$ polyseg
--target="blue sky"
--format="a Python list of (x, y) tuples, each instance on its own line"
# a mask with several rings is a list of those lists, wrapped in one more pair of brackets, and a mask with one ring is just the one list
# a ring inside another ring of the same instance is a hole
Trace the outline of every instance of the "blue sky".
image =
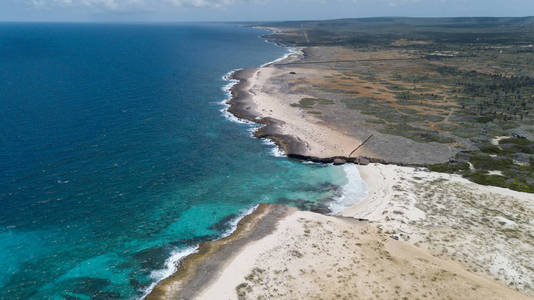
[(519, 16), (534, 15), (534, 0), (0, 0), (0, 21), (100, 21), (104, 22), (153, 21), (157, 22), (180, 21), (240, 21), (325, 19), (382, 16), (431, 16), (435, 17), (446, 16)]

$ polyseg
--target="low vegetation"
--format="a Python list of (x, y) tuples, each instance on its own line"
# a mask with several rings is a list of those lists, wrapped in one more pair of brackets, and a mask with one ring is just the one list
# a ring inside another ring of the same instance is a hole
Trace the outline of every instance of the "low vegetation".
[[(433, 170), (460, 174), (477, 183), (499, 186), (527, 192), (534, 192), (534, 44), (534, 17), (520, 18), (379, 18), (300, 22), (287, 22), (263, 25), (279, 27), (280, 31), (268, 37), (282, 44), (300, 46), (328, 46), (321, 57), (322, 61), (318, 67), (332, 72), (320, 80), (307, 82), (312, 90), (306, 92), (320, 97), (303, 99), (294, 105), (328, 121), (325, 110), (334, 111), (331, 107), (320, 107), (325, 104), (343, 106), (336, 111), (347, 114), (354, 110), (365, 117), (363, 125), (379, 133), (400, 136), (421, 143), (439, 143), (458, 153), (450, 162), (428, 166)], [(491, 141), (499, 136), (509, 136), (496, 143)], [(308, 65), (311, 66), (318, 61), (316, 56)], [(311, 55), (306, 55), (302, 63)]]
[(290, 105), (294, 107), (309, 108), (313, 108), (316, 104), (320, 104), (325, 105), (334, 104), (334, 101), (328, 99), (312, 98), (302, 98), (298, 103), (294, 103)]

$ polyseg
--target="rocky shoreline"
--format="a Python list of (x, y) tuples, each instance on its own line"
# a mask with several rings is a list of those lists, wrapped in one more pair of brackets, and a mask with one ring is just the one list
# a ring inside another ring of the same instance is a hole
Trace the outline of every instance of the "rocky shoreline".
[[(528, 275), (533, 263), (528, 259), (532, 249), (528, 241), (532, 226), (529, 222), (533, 213), (528, 194), (500, 188), (480, 186), (458, 176), (432, 172), (422, 169), (390, 165), (371, 164), (357, 168), (370, 189), (367, 198), (341, 212), (339, 216), (326, 215), (275, 204), (262, 204), (252, 213), (243, 218), (230, 236), (219, 240), (201, 243), (198, 252), (187, 257), (183, 260), (177, 273), (159, 283), (147, 299), (255, 299), (259, 297), (285, 299), (378, 297), (388, 299), (406, 297), (442, 299), (463, 299), (467, 295), (472, 299), (531, 299), (532, 291)], [(442, 211), (444, 204), (448, 213)], [(473, 207), (473, 201), (480, 204)]]
[(409, 163), (389, 161), (385, 159), (360, 155), (358, 156), (339, 156), (321, 157), (301, 154), (305, 152), (306, 142), (296, 136), (282, 133), (280, 128), (284, 121), (268, 117), (259, 117), (254, 111), (254, 105), (251, 101), (252, 96), (247, 89), (250, 79), (259, 68), (252, 68), (234, 71), (227, 79), (239, 81), (231, 88), (231, 99), (227, 102), (230, 106), (227, 110), (238, 118), (262, 125), (259, 129), (255, 131), (254, 136), (261, 139), (270, 139), (286, 154), (288, 158), (293, 159), (321, 163), (340, 165), (347, 163), (352, 163), (360, 165), (366, 165), (370, 163), (391, 164), (402, 166), (422, 167), (426, 164), (414, 163)]
[[(343, 133), (296, 112), (284, 113), (297, 98), (276, 102), (277, 97), (290, 95), (275, 93), (269, 94), (278, 81), (268, 82), (264, 79), (278, 76), (283, 73), (269, 66), (265, 67), (239, 70), (229, 75), (229, 79), (238, 81), (230, 90), (231, 96), (228, 111), (238, 118), (262, 125), (253, 135), (258, 138), (271, 140), (291, 159), (338, 165), (348, 163), (358, 164), (360, 173), (370, 189), (369, 197), (334, 216), (305, 212), (282, 205), (261, 204), (253, 213), (243, 218), (230, 236), (219, 240), (201, 243), (198, 252), (185, 258), (177, 273), (159, 283), (147, 299), (212, 299), (215, 295), (226, 299), (263, 297), (274, 298), (338, 297), (341, 291), (358, 295), (377, 296), (377, 290), (387, 298), (399, 296), (399, 292), (412, 296), (440, 298), (458, 298), (469, 294), (474, 299), (498, 299), (502, 298), (529, 299), (511, 288), (531, 294), (522, 275), (528, 264), (513, 251), (500, 254), (511, 263), (496, 273), (492, 266), (499, 266), (500, 256), (481, 258), (470, 248), (460, 242), (465, 238), (479, 238), (478, 245), (490, 252), (496, 247), (485, 237), (492, 236), (502, 238), (498, 247), (506, 245), (507, 231), (480, 220), (480, 228), (474, 231), (467, 228), (456, 230), (456, 224), (472, 222), (485, 208), (464, 209), (452, 216), (436, 210), (443, 197), (453, 195), (458, 203), (469, 202), (471, 198), (485, 199), (489, 208), (502, 201), (511, 199), (522, 205), (522, 209), (530, 209), (524, 200), (525, 195), (498, 188), (489, 188), (470, 183), (454, 175), (447, 175), (413, 167), (422, 167), (429, 164), (406, 158), (403, 162), (376, 156), (364, 151), (358, 155), (312, 155), (316, 153), (349, 153), (361, 140), (344, 140)], [(354, 274), (353, 263), (357, 270), (367, 268), (374, 281), (357, 287), (363, 280), (359, 271)], [(323, 277), (344, 258), (353, 259), (340, 264), (335, 277)], [(428, 230), (437, 219), (442, 225), (440, 233)], [(313, 286), (301, 286), (301, 277), (315, 282)], [(322, 144), (313, 139), (314, 133), (323, 134)], [(439, 193), (423, 194), (439, 184)], [(411, 271), (390, 283), (391, 278), (407, 270)], [(308, 230), (310, 224), (315, 224), (314, 230)], [(433, 234), (441, 239), (428, 239)], [(330, 278), (344, 278), (334, 282)], [(525, 233), (529, 230), (523, 223)], [(507, 282), (512, 277), (514, 284)]]
[(282, 205), (276, 205), (260, 204), (252, 213), (241, 219), (233, 233), (226, 237), (218, 240), (204, 242), (200, 243), (199, 247), (197, 252), (186, 257), (181, 261), (179, 270), (174, 274), (158, 283), (154, 289), (145, 299), (149, 300), (170, 299), (192, 299), (204, 288), (214, 280), (219, 272), (224, 269), (225, 264), (237, 253), (250, 242), (261, 239), (271, 233), (276, 227), (277, 222), (295, 209)]
[(282, 121), (271, 118), (259, 118), (255, 113), (254, 115), (252, 105), (250, 101), (251, 96), (247, 89), (247, 85), (249, 84), (249, 80), (258, 69), (255, 68), (234, 71), (229, 77), (230, 80), (236, 80), (239, 82), (231, 88), (231, 98), (228, 102), (229, 106), (228, 111), (238, 118), (263, 125), (254, 134), (255, 137), (260, 138), (266, 138), (270, 139), (281, 149), (288, 155), (295, 154), (301, 152), (303, 148), (303, 142), (296, 137), (279, 133), (279, 127)]

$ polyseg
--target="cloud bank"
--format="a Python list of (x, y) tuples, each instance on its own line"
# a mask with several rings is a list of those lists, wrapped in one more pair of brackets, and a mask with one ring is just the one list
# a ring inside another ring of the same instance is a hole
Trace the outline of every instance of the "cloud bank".
[[(74, 8), (78, 7), (95, 8), (114, 10), (129, 10), (139, 8), (144, 8), (185, 7), (199, 7), (197, 8), (207, 7), (215, 8), (227, 6), (239, 3), (264, 3), (272, 1), (270, 0), (25, 0), (30, 2), (33, 7), (46, 7), (50, 8), (57, 7), (70, 7)], [(367, 2), (386, 3), (392, 6), (401, 6), (426, 1), (424, 0), (352, 0), (353, 4), (357, 5)], [(303, 3), (308, 2), (315, 2), (326, 3), (330, 2), (335, 5), (340, 0), (292, 0)], [(433, 1), (446, 1), (444, 0), (430, 0)]]
[(114, 10), (129, 10), (138, 8), (173, 7), (211, 7), (216, 8), (231, 5), (236, 3), (251, 2), (265, 2), (261, 0), (29, 0), (32, 6), (42, 8), (46, 7), (50, 8), (57, 7), (77, 7), (96, 8)]

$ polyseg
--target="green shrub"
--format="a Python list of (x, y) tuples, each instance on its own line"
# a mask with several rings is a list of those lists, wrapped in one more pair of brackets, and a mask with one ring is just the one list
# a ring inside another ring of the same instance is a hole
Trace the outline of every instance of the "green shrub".
[(494, 119), (492, 118), (487, 116), (483, 116), (481, 117), (477, 117), (475, 120), (476, 122), (481, 123), (487, 123), (492, 121)]
[(469, 174), (464, 177), (466, 177), (472, 181), (479, 184), (503, 187), (508, 187), (508, 184), (506, 182), (506, 177), (498, 175), (490, 175), (486, 174), (482, 171), (476, 171), (476, 172)]
[(488, 145), (480, 146), (480, 151), (485, 153), (499, 155), (503, 155), (511, 153), (513, 153), (515, 152), (507, 149), (502, 149), (497, 146), (489, 144)]
[(469, 169), (469, 165), (465, 162), (457, 162), (455, 163), (450, 163), (436, 164), (428, 165), (427, 168), (432, 171), (446, 173), (458, 173)]
[(315, 98), (302, 98), (299, 102), (298, 104), (294, 103), (290, 104), (291, 106), (296, 107), (307, 108), (311, 108), (316, 104), (330, 105), (335, 103), (334, 101), (329, 99)]
[(507, 144), (524, 145), (528, 145), (532, 143), (530, 140), (522, 138), (507, 138), (499, 141), (499, 144)]
[(513, 163), (511, 159), (503, 158), (493, 158), (489, 156), (485, 155), (472, 155), (469, 160), (473, 165), (476, 169), (489, 170), (504, 170), (510, 167)]

